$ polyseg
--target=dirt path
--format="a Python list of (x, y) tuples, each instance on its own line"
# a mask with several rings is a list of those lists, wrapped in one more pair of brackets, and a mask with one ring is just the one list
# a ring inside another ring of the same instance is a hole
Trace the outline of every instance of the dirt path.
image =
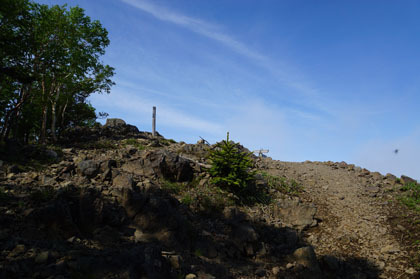
[(415, 271), (409, 267), (408, 253), (404, 250), (397, 239), (390, 233), (391, 229), (387, 223), (387, 211), (383, 209), (387, 204), (387, 190), (391, 187), (379, 173), (372, 173), (344, 163), (327, 163), (311, 162), (297, 163), (272, 161), (267, 164), (269, 174), (280, 176), (284, 176), (295, 179), (305, 187), (305, 193), (302, 198), (315, 204), (318, 209), (317, 218), (321, 219), (318, 226), (306, 232), (306, 239), (315, 249), (317, 255), (332, 255), (345, 259), (351, 258), (356, 259), (360, 258), (375, 266), (381, 273), (380, 278), (416, 278), (409, 274)]

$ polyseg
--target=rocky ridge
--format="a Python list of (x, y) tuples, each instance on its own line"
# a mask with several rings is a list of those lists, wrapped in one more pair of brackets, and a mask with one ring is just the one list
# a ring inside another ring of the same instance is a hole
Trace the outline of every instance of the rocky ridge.
[[(208, 165), (206, 154), (212, 148), (202, 141), (196, 144), (180, 143), (144, 132), (124, 122), (114, 121), (104, 127), (78, 128), (68, 131), (59, 150), (24, 147), (25, 159), (42, 155), (49, 163), (47, 167), (40, 169), (12, 162), (6, 157), (0, 163), (0, 278), (417, 278), (418, 274), (411, 264), (412, 252), (399, 237), (411, 229), (403, 224), (398, 228), (390, 219), (394, 204), (390, 202), (392, 191), (399, 182), (393, 175), (384, 176), (345, 163), (321, 162), (290, 163), (254, 157), (257, 170), (265, 175), (256, 176), (256, 183), (266, 190), (272, 202), (236, 205), (229, 193), (217, 193), (212, 189), (206, 169)], [(285, 193), (269, 185), (266, 175), (297, 181), (303, 189), (298, 195)]]

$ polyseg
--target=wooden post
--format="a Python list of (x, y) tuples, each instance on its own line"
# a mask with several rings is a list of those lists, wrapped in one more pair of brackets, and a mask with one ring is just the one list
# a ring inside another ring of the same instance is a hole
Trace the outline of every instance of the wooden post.
[(152, 134), (154, 138), (156, 135), (156, 108), (157, 107), (153, 106), (152, 124)]

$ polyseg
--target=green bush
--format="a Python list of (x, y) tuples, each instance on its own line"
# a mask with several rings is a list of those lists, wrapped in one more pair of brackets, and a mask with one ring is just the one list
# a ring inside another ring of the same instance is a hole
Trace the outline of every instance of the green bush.
[(234, 193), (239, 194), (247, 188), (250, 182), (254, 180), (254, 173), (251, 169), (253, 164), (249, 153), (240, 151), (238, 144), (229, 140), (229, 133), (227, 133), (227, 139), (217, 143), (216, 148), (210, 152), (209, 158), (211, 162), (211, 167), (209, 170), (211, 177), (211, 182), (220, 187), (228, 190)]
[(181, 203), (187, 206), (190, 206), (192, 204), (193, 200), (192, 196), (188, 193), (186, 193), (186, 195), (185, 193), (181, 199)]
[(172, 139), (160, 139), (159, 142), (163, 145), (168, 146), (172, 144), (176, 143), (176, 141)]
[(107, 149), (105, 150), (112, 149), (116, 149), (117, 147), (112, 140), (108, 140), (104, 139), (106, 140), (101, 140), (89, 142), (80, 143), (76, 144), (79, 147), (83, 149)]
[(414, 183), (409, 183), (400, 188), (400, 189), (403, 193), (400, 197), (400, 201), (407, 206), (412, 209), (414, 209), (420, 211), (420, 184), (416, 183), (412, 182)]
[(296, 196), (303, 191), (303, 188), (299, 183), (292, 179), (289, 179), (289, 180), (285, 177), (280, 177), (271, 175), (265, 172), (260, 172), (261, 175), (267, 183), (268, 187), (272, 189), (274, 189), (284, 194), (290, 195), (294, 195)]
[(184, 186), (182, 183), (174, 182), (168, 180), (164, 180), (162, 184), (161, 183), (162, 189), (163, 189), (169, 192), (174, 194), (178, 194), (183, 190)]
[(134, 138), (132, 138), (124, 140), (123, 145), (124, 146), (131, 145), (138, 149), (140, 151), (145, 149), (145, 146), (141, 144), (138, 140)]

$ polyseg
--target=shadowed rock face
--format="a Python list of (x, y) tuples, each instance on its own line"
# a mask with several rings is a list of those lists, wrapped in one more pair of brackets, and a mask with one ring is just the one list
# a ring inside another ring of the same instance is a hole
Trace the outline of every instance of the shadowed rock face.
[(192, 161), (182, 157), (173, 152), (166, 150), (161, 149), (157, 150), (153, 150), (142, 153), (139, 159), (131, 160), (123, 165), (122, 170), (133, 173), (137, 175), (162, 178), (174, 182), (182, 182), (191, 181), (194, 175), (194, 170), (192, 166), (193, 162)]
[(147, 153), (144, 158), (143, 164), (144, 168), (148, 169), (152, 169), (157, 176), (166, 178), (167, 179), (173, 181), (181, 182), (186, 181), (191, 181), (193, 177), (193, 170), (188, 160), (183, 158), (172, 152), (161, 150), (163, 151), (151, 152)]

